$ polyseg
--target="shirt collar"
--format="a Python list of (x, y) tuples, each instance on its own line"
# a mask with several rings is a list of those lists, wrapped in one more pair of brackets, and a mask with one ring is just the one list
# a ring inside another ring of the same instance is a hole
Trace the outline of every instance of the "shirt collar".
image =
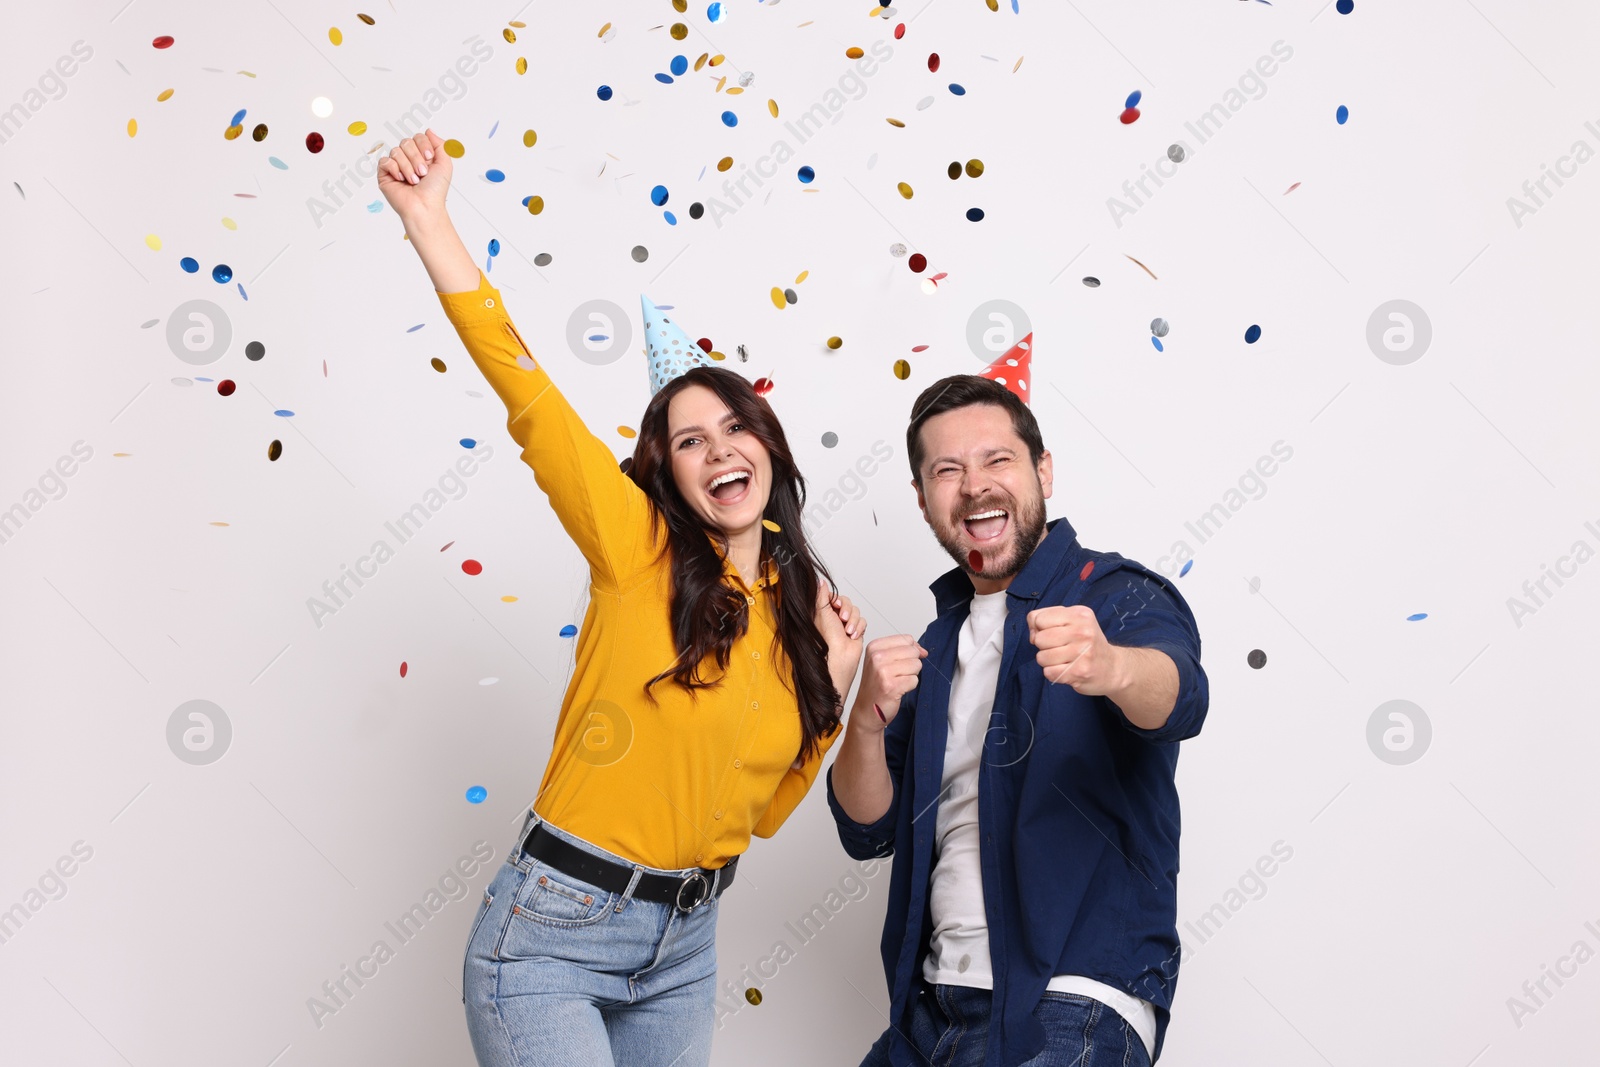
[[(1077, 544), (1076, 532), (1064, 517), (1046, 523), (1047, 536), (1043, 538), (1019, 573), (1014, 576), (1006, 591), (1012, 596), (1025, 600), (1035, 600), (1042, 594), (1048, 583)], [(969, 602), (976, 591), (963, 567), (955, 567), (941, 576), (928, 586), (935, 598), (936, 614), (941, 615), (955, 606)]]
[[(722, 573), (725, 578), (731, 578), (741, 586), (753, 592), (777, 583), (781, 572), (772, 556), (763, 556), (759, 567), (760, 575), (753, 587), (745, 585), (744, 580), (727, 556), (722, 556)], [(716, 538), (708, 532), (707, 536), (713, 547), (720, 554), (721, 550)]]

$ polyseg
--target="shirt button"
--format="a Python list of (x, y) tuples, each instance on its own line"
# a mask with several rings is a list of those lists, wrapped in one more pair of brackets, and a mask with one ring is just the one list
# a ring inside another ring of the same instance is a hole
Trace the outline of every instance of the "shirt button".
[(714, 819), (721, 819), (724, 813), (722, 809), (718, 809), (718, 810), (714, 812)]
[(760, 655), (759, 651), (753, 652), (753, 659), (758, 660), (760, 659)]
[(703, 853), (697, 853), (694, 858), (696, 863), (700, 863), (703, 859)]
[(753, 595), (747, 595), (747, 603), (751, 605), (755, 604), (755, 599)]
[(753, 710), (759, 710), (759, 703), (753, 701), (751, 705)]
[(738, 759), (733, 760), (733, 768), (738, 769), (742, 767), (742, 761)]
[(491, 298), (485, 300), (485, 307), (489, 308), (493, 308), (495, 305), (495, 301)]

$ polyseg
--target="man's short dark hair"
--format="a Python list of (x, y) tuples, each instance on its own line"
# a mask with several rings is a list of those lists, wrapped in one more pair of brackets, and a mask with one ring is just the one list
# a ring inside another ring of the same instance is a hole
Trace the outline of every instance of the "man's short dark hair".
[(915, 402), (907, 432), (907, 451), (914, 480), (921, 485), (921, 467), (926, 453), (919, 433), (923, 424), (934, 416), (964, 407), (981, 404), (1001, 407), (1009, 413), (1014, 431), (1026, 443), (1032, 464), (1036, 469), (1044, 451), (1042, 437), (1037, 421), (1026, 403), (1006, 387), (994, 381), (972, 374), (958, 374), (941, 379), (925, 389)]

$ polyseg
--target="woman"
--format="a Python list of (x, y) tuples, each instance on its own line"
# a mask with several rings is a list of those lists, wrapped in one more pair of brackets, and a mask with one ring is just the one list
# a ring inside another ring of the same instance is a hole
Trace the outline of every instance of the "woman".
[(624, 475), (607, 446), (589, 432), (524, 344), (498, 296), (466, 251), (444, 209), (452, 167), (436, 133), (403, 140), (380, 164), (380, 189), (400, 218), (467, 350), (509, 410), (508, 429), (591, 570), (591, 594), (544, 779), (517, 842), (488, 888), (467, 946), (463, 984), (470, 1034), (480, 1065), (708, 1064), (714, 1011), (716, 918), (720, 899), (752, 834), (770, 838), (804, 797), (837, 733), (840, 710), (859, 663), (865, 623), (808, 549), (800, 521), (804, 487), (775, 414), (739, 374), (711, 366), (694, 367), (660, 387), (644, 413), (632, 461)]

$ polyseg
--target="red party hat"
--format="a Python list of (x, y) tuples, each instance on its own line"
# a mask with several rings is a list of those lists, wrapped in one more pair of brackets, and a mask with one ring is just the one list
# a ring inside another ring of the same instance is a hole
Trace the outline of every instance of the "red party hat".
[(996, 381), (1004, 385), (1026, 403), (1030, 397), (1032, 332), (1022, 338), (1008, 351), (989, 365), (980, 375), (985, 378)]

